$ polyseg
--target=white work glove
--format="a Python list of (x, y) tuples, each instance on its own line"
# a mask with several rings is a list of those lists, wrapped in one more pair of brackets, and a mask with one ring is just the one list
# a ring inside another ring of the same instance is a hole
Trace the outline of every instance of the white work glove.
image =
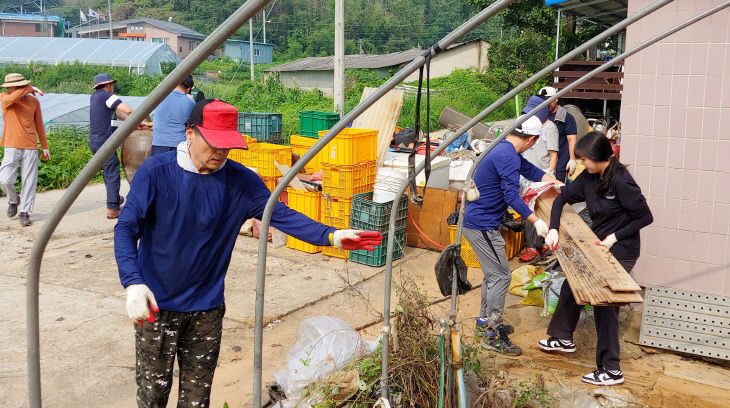
[(567, 164), (566, 169), (569, 175), (572, 175), (576, 170), (577, 163), (575, 159), (570, 159)]
[(148, 306), (155, 312), (159, 311), (155, 298), (148, 286), (143, 284), (131, 284), (126, 289), (127, 298), (126, 301), (126, 307), (129, 317), (141, 324), (143, 320), (148, 320), (150, 323), (155, 321), (154, 315), (149, 311)]
[(546, 223), (542, 220), (538, 218), (536, 222), (533, 223), (538, 235), (544, 238), (548, 233), (549, 228), (548, 227)]
[(42, 149), (42, 152), (41, 159), (46, 160), (50, 160), (50, 154), (49, 149)]
[(557, 230), (555, 229), (550, 229), (545, 238), (545, 243), (551, 251), (556, 249), (558, 245), (559, 235)]
[(596, 242), (596, 245), (603, 246), (609, 249), (617, 242), (617, 237), (616, 239), (615, 233), (613, 233), (609, 235), (602, 241)]
[(338, 248), (349, 250), (367, 250), (372, 251), (376, 247), (381, 245), (383, 238), (379, 231), (364, 231), (352, 229), (347, 229), (343, 230), (336, 230), (332, 236), (332, 245)]

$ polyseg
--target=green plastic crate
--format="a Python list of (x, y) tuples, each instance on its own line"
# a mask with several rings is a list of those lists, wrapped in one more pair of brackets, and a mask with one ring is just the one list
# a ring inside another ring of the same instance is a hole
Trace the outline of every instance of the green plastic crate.
[(240, 133), (245, 134), (256, 139), (260, 142), (265, 143), (269, 143), (284, 144), (284, 139), (282, 136), (282, 114), (278, 113), (246, 112), (239, 112), (238, 129)]
[[(349, 251), (349, 259), (354, 262), (376, 267), (385, 265), (387, 256), (388, 234), (383, 234), (383, 239), (381, 245), (377, 247), (372, 251), (360, 250), (353, 250)], [(406, 237), (405, 228), (395, 231), (396, 239), (393, 252), (393, 260), (399, 259), (403, 257), (403, 251), (406, 245)]]
[(313, 138), (319, 138), (318, 132), (321, 130), (328, 130), (334, 126), (340, 119), (340, 115), (336, 113), (332, 113), (316, 111), (301, 111), (299, 114), (299, 118), (300, 124), (299, 129), (300, 135)]
[[(354, 195), (350, 221), (350, 226), (355, 229), (380, 231), (383, 234), (388, 232), (393, 201), (382, 203), (376, 203), (372, 201), (373, 192), (359, 194)], [(407, 222), (408, 198), (404, 195), (401, 199), (400, 204), (396, 218), (396, 230), (405, 229)]]

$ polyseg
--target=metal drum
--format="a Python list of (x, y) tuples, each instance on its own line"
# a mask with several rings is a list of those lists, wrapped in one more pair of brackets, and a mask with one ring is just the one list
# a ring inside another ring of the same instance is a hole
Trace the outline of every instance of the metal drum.
[(122, 145), (122, 164), (127, 181), (131, 184), (133, 178), (136, 171), (145, 159), (151, 155), (151, 150), (153, 133), (152, 130), (134, 130)]

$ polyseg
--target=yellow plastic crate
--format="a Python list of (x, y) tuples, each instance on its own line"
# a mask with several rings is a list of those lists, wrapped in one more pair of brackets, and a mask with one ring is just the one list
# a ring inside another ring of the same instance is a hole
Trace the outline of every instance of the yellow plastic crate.
[(321, 193), (317, 192), (302, 191), (289, 187), (287, 188), (288, 198), (288, 207), (305, 215), (316, 221), (320, 221)]
[(287, 236), (286, 246), (293, 249), (308, 253), (316, 253), (321, 251), (322, 247), (314, 245), (308, 243), (295, 238), (291, 236)]
[(321, 222), (327, 225), (342, 229), (350, 228), (350, 216), (352, 208), (352, 198), (337, 198), (323, 195), (321, 199)]
[(336, 165), (328, 163), (323, 164), (323, 192), (333, 197), (350, 198), (357, 194), (366, 193), (372, 191), (375, 180), (376, 168), (376, 161), (362, 163), (353, 165)]
[(322, 254), (325, 255), (338, 258), (347, 259), (349, 258), (349, 251), (331, 246), (322, 246), (321, 249)]
[(257, 143), (257, 139), (254, 138), (248, 135), (244, 134), (242, 134), (242, 136), (246, 142), (247, 144), (256, 143)]
[(261, 177), (262, 180), (270, 192), (274, 192), (273, 191), (277, 184), (277, 181), (278, 177)]
[[(350, 165), (377, 160), (377, 130), (345, 128), (329, 142), (325, 148), (319, 154), (321, 163), (328, 163), (338, 165)], [(320, 138), (326, 134), (326, 129), (318, 132)]]
[[(300, 156), (300, 158), (319, 140), (317, 139), (296, 135), (292, 135), (290, 138), (290, 142), (292, 149), (292, 153)], [(307, 173), (313, 173), (323, 169), (320, 160), (320, 154), (318, 154), (304, 166), (304, 171)]]
[(252, 160), (257, 171), (262, 178), (267, 177), (278, 177), (282, 175), (276, 166), (274, 162), (283, 165), (291, 166), (292, 160), (292, 147), (266, 143), (255, 143), (250, 149)]
[(248, 144), (249, 150), (239, 149), (231, 149), (227, 157), (229, 159), (237, 162), (245, 166), (254, 167), (255, 164), (252, 158), (252, 154), (250, 149), (255, 145), (255, 142)]
[[(516, 255), (520, 251), (522, 244), (522, 232), (515, 232), (511, 230), (500, 231), (500, 232), (505, 241), (505, 252), (509, 260)], [(462, 233), (461, 242), (461, 256), (468, 267), (474, 267), (476, 268), (481, 267), (472, 247)], [(457, 229), (457, 225), (449, 225), (450, 242), (455, 244)]]

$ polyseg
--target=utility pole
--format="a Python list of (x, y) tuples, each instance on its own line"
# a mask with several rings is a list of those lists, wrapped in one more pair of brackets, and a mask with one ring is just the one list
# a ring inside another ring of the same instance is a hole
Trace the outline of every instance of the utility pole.
[(359, 42), (359, 54), (363, 55), (362, 39), (361, 37), (358, 42)]
[(254, 73), (254, 53), (253, 49), (254, 45), (253, 38), (252, 17), (249, 21), (249, 25), (250, 39), (249, 46), (250, 68), (250, 78), (252, 82), (253, 82), (255, 78)]
[(109, 38), (113, 40), (113, 32), (112, 19), (111, 0), (108, 0), (108, 11), (109, 31)]
[(43, 15), (43, 24), (42, 28), (43, 36), (48, 36), (48, 34), (47, 15), (43, 4), (43, 0), (40, 0), (40, 8), (41, 12)]
[(263, 42), (265, 45), (266, 41), (266, 14), (265, 9), (262, 9), (263, 17)]
[(344, 66), (344, 0), (335, 0), (335, 37), (334, 46), (335, 50), (334, 61), (334, 111), (344, 116), (344, 75), (345, 71)]

